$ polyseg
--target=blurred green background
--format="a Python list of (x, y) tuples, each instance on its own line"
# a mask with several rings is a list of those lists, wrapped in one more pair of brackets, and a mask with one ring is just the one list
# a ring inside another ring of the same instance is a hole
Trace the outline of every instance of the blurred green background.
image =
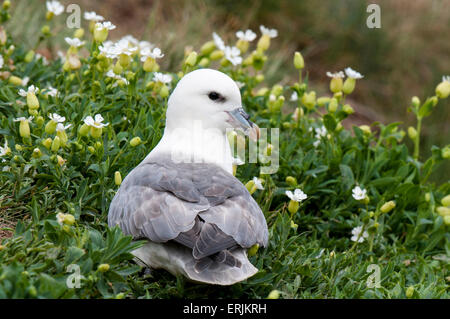
[[(117, 29), (110, 32), (110, 38), (116, 39), (127, 34), (152, 42), (161, 48), (165, 54), (162, 64), (162, 70), (172, 71), (181, 63), (185, 48), (191, 46), (197, 50), (205, 41), (210, 40), (213, 30), (221, 35), (228, 45), (236, 42), (236, 30), (250, 28), (259, 34), (259, 24), (278, 29), (280, 35), (273, 40), (269, 53), (269, 63), (265, 66), (266, 84), (282, 83), (287, 84), (298, 76), (292, 65), (293, 52), (299, 50), (303, 54), (309, 79), (319, 96), (329, 92), (326, 71), (337, 71), (349, 66), (366, 76), (358, 84), (349, 101), (356, 111), (346, 125), (368, 124), (376, 121), (387, 122), (400, 121), (408, 125), (414, 124), (414, 116), (407, 111), (412, 96), (416, 95), (422, 99), (434, 93), (434, 89), (444, 75), (450, 75), (450, 43), (448, 36), (450, 29), (450, 8), (448, 0), (379, 0), (370, 2), (357, 0), (288, 1), (264, 0), (247, 1), (195, 0), (186, 1), (170, 0), (151, 1), (137, 0), (111, 0), (107, 1), (74, 0), (61, 2), (65, 5), (76, 3), (80, 5), (82, 11), (95, 11), (117, 25)], [(45, 19), (45, 0), (14, 0), (11, 19), (6, 28), (15, 38), (26, 46), (32, 48), (36, 45), (40, 29)], [(444, 146), (449, 143), (450, 123), (449, 99), (439, 103), (432, 115), (424, 121), (422, 145), (422, 158), (428, 156), (432, 145)], [(71, 36), (73, 31), (65, 27), (65, 14), (52, 21), (52, 30), (57, 36), (55, 49), (67, 49), (63, 36)], [(370, 14), (366, 10), (369, 3), (377, 3), (381, 9), (381, 29), (369, 29), (366, 25), (366, 19)], [(448, 181), (450, 166), (447, 161), (432, 178), (436, 181)], [(43, 42), (37, 51), (50, 58), (51, 53)]]

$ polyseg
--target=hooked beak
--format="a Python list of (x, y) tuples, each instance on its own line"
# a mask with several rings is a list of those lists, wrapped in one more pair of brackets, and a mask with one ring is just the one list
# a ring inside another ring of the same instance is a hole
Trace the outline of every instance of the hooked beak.
[(258, 126), (254, 123), (249, 120), (249, 116), (242, 108), (238, 108), (234, 110), (227, 112), (230, 117), (230, 121), (229, 122), (234, 128), (243, 130), (244, 133), (250, 137), (254, 141), (258, 140), (260, 136), (260, 130)]

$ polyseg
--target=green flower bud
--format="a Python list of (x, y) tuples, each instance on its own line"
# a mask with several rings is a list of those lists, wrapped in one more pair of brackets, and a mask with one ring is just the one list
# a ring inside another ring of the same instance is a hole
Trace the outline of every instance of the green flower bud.
[(449, 159), (450, 157), (450, 146), (448, 146), (444, 147), (441, 151), (441, 154), (444, 159)]
[(130, 144), (132, 147), (135, 147), (139, 145), (140, 143), (141, 145), (141, 138), (139, 137), (133, 137), (135, 138), (131, 139)]
[(291, 220), (290, 222), (290, 226), (293, 230), (294, 228), (294, 231), (297, 231), (298, 226), (299, 225), (293, 222), (295, 221)]
[(49, 36), (51, 34), (50, 31), (50, 27), (48, 25), (44, 25), (41, 29), (41, 33), (46, 36)]
[(54, 152), (57, 152), (59, 150), (61, 143), (60, 137), (59, 136), (55, 136), (55, 137), (52, 142), (51, 146), (51, 150)]
[(204, 57), (200, 60), (199, 64), (200, 65), (198, 66), (205, 67), (209, 66), (210, 62), (210, 60), (208, 58)]
[(444, 81), (437, 85), (437, 86), (435, 90), (437, 97), (443, 99), (447, 98), (450, 94), (450, 82), (448, 81)]
[(44, 122), (44, 118), (42, 116), (38, 116), (36, 119), (36, 124), (40, 127), (42, 126)]
[(416, 96), (412, 97), (412, 98), (411, 102), (414, 107), (419, 107), (420, 103), (420, 99)]
[(213, 61), (219, 60), (224, 56), (224, 52), (220, 50), (214, 50), (209, 56), (210, 60)]
[(259, 244), (256, 244), (249, 248), (247, 252), (248, 253), (248, 257), (252, 257), (252, 256), (256, 255), (257, 252), (259, 248)]
[(328, 111), (331, 113), (337, 112), (336, 111), (338, 107), (338, 102), (336, 98), (331, 98), (329, 103), (328, 106)]
[(257, 45), (257, 49), (261, 51), (266, 51), (270, 46), (270, 36), (264, 33), (258, 41)]
[(123, 70), (123, 68), (119, 61), (117, 61), (113, 68), (113, 72), (117, 75), (118, 75), (122, 74)]
[(288, 205), (288, 210), (291, 214), (292, 215), (296, 213), (298, 211), (299, 207), (299, 202), (292, 200), (291, 199)]
[(356, 82), (355, 78), (348, 77), (344, 82), (342, 89), (343, 93), (347, 94), (347, 95), (352, 93), (354, 90)]
[(130, 64), (131, 58), (129, 55), (125, 54), (120, 54), (119, 57), (118, 61), (122, 67), (126, 68)]
[(268, 299), (279, 299), (280, 295), (280, 292), (277, 290), (272, 290), (269, 294), (267, 298)]
[(335, 93), (338, 92), (342, 91), (343, 83), (343, 82), (342, 78), (338, 77), (333, 77), (330, 81), (330, 88), (331, 92)]
[(43, 155), (42, 154), (39, 148), (35, 148), (33, 151), (32, 156), (35, 158), (39, 158)]
[(84, 34), (84, 29), (82, 28), (77, 28), (79, 29), (75, 30), (74, 35), (75, 38), (82, 38)]
[(115, 185), (119, 186), (122, 182), (122, 178), (120, 172), (118, 171), (116, 171), (114, 177)]
[(214, 41), (209, 41), (205, 43), (204, 43), (201, 48), (200, 51), (202, 55), (209, 55), (216, 47)]
[(343, 107), (343, 111), (348, 114), (352, 114), (354, 113), (354, 109), (348, 104), (345, 104)]
[(406, 290), (406, 296), (407, 298), (411, 298), (413, 296), (414, 292), (414, 288), (413, 286), (409, 286)]
[(275, 95), (276, 97), (280, 96), (283, 92), (283, 87), (279, 84), (277, 84), (272, 87), (271, 94)]
[(22, 85), (22, 79), (16, 76), (13, 75), (9, 77), (8, 82), (12, 84), (17, 86)]
[(88, 146), (88, 148), (87, 148), (90, 153), (94, 154), (95, 152), (95, 148), (92, 146)]
[(296, 51), (294, 55), (294, 65), (296, 69), (303, 69), (304, 67), (304, 61), (303, 57), (300, 52)]
[(156, 71), (157, 65), (157, 64), (154, 58), (148, 57), (145, 61), (143, 67), (144, 71), (148, 72), (152, 72)]
[(417, 131), (414, 127), (410, 126), (407, 131), (408, 132), (408, 136), (413, 140), (415, 140), (417, 136)]
[(11, 2), (9, 0), (5, 0), (2, 5), (2, 6), (4, 10), (8, 10), (10, 8)]
[(110, 265), (108, 264), (100, 264), (97, 269), (98, 269), (98, 271), (103, 273), (108, 271), (110, 269)]
[(450, 226), (450, 215), (447, 215), (443, 217), (444, 223), (446, 226)]
[(297, 186), (297, 181), (295, 177), (291, 176), (287, 176), (286, 179), (286, 183), (290, 186), (294, 187)]
[(36, 96), (34, 92), (27, 92), (26, 101), (27, 99), (27, 104), (30, 109), (35, 110), (39, 108), (39, 101)]
[(62, 131), (57, 131), (57, 137), (59, 137), (60, 138), (61, 146), (66, 146), (68, 139), (66, 132), (64, 130)]
[(57, 161), (58, 165), (62, 167), (64, 165), (66, 161), (67, 160), (64, 160), (61, 156), (57, 155)]
[(255, 78), (257, 82), (257, 83), (261, 83), (264, 79), (265, 78), (263, 74), (257, 74)]
[(240, 50), (241, 54), (243, 54), (248, 51), (249, 46), (249, 42), (245, 40), (239, 39), (236, 44), (236, 47)]
[(159, 91), (159, 94), (161, 98), (167, 98), (169, 95), (169, 90), (167, 86), (166, 85), (162, 85)]
[(308, 93), (304, 93), (304, 94), (302, 97), (302, 102), (305, 106), (307, 109), (312, 110), (314, 107), (316, 103), (316, 95), (315, 91), (312, 91)]
[(51, 149), (50, 148), (52, 144), (52, 139), (50, 138), (48, 138), (42, 141), (42, 145), (46, 147), (47, 149)]
[(425, 200), (426, 202), (430, 202), (431, 198), (431, 194), (429, 192), (425, 194)]
[(81, 136), (87, 136), (90, 130), (90, 126), (84, 123), (84, 124), (80, 126), (79, 131), (78, 131)]
[(73, 215), (69, 214), (64, 214), (64, 216), (63, 223), (70, 226), (74, 224), (75, 222), (75, 217)]
[(21, 120), (19, 126), (19, 133), (21, 137), (25, 138), (29, 138), (30, 136), (30, 128), (29, 123), (27, 119), (23, 120)]
[(185, 64), (192, 67), (195, 66), (195, 65), (197, 61), (197, 54), (194, 50), (193, 52), (191, 52), (188, 56), (185, 61)]
[(31, 62), (33, 60), (35, 52), (32, 50), (31, 50), (27, 52), (24, 58), (24, 61), (27, 63)]
[(331, 99), (328, 97), (319, 97), (317, 100), (317, 105), (321, 107), (325, 106), (325, 104), (330, 102)]
[(94, 148), (97, 150), (100, 150), (103, 146), (102, 142), (98, 141), (97, 140), (94, 144)]
[(102, 134), (102, 129), (101, 127), (97, 128), (98, 127), (91, 126), (90, 129), (90, 133), (92, 137), (96, 138), (100, 138)]
[(358, 127), (363, 131), (363, 133), (366, 135), (370, 135), (371, 133), (371, 128), (367, 125), (362, 125)]
[(107, 39), (108, 35), (108, 29), (105, 28), (99, 29), (96, 27), (94, 29), (94, 39), (97, 43), (101, 43), (105, 41)]
[(22, 151), (23, 149), (23, 147), (19, 144), (15, 144), (15, 149), (18, 151)]
[(448, 195), (447, 195), (443, 198), (442, 198), (441, 202), (443, 206), (450, 207), (450, 194)]
[(45, 128), (45, 132), (48, 134), (53, 134), (56, 130), (57, 124), (58, 123), (53, 120), (51, 120), (46, 124)]
[(385, 203), (381, 206), (380, 211), (383, 213), (387, 213), (389, 212), (396, 207), (396, 205), (394, 201), (389, 201)]
[(446, 216), (450, 216), (450, 208), (448, 207), (440, 206), (436, 208), (436, 212), (441, 216), (443, 217)]

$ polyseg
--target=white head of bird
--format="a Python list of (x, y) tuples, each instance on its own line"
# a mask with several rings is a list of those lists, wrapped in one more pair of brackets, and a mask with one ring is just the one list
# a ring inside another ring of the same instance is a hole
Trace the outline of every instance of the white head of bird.
[(224, 73), (210, 69), (199, 69), (185, 75), (179, 82), (169, 98), (166, 116), (166, 127), (161, 141), (149, 155), (169, 152), (173, 161), (181, 162), (214, 163), (232, 173), (232, 157), (229, 143), (227, 139), (227, 130), (234, 129), (240, 129), (254, 139), (259, 136), (259, 127), (250, 121), (242, 106), (241, 96), (239, 88), (234, 80)]

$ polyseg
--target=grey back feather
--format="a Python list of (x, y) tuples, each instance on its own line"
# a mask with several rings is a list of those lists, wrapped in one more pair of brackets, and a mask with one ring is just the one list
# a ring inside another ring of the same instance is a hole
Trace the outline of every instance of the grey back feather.
[(130, 172), (124, 180), (110, 205), (108, 220), (109, 226), (119, 225), (124, 232), (136, 238), (144, 237), (158, 243), (165, 242), (174, 239), (181, 233), (189, 231), (194, 225), (197, 215), (208, 223), (214, 224), (227, 235), (231, 236), (241, 247), (248, 248), (257, 243), (261, 246), (266, 246), (268, 239), (267, 225), (263, 213), (243, 184), (232, 175), (216, 165), (201, 163), (174, 163), (169, 156), (162, 156), (145, 160)]

